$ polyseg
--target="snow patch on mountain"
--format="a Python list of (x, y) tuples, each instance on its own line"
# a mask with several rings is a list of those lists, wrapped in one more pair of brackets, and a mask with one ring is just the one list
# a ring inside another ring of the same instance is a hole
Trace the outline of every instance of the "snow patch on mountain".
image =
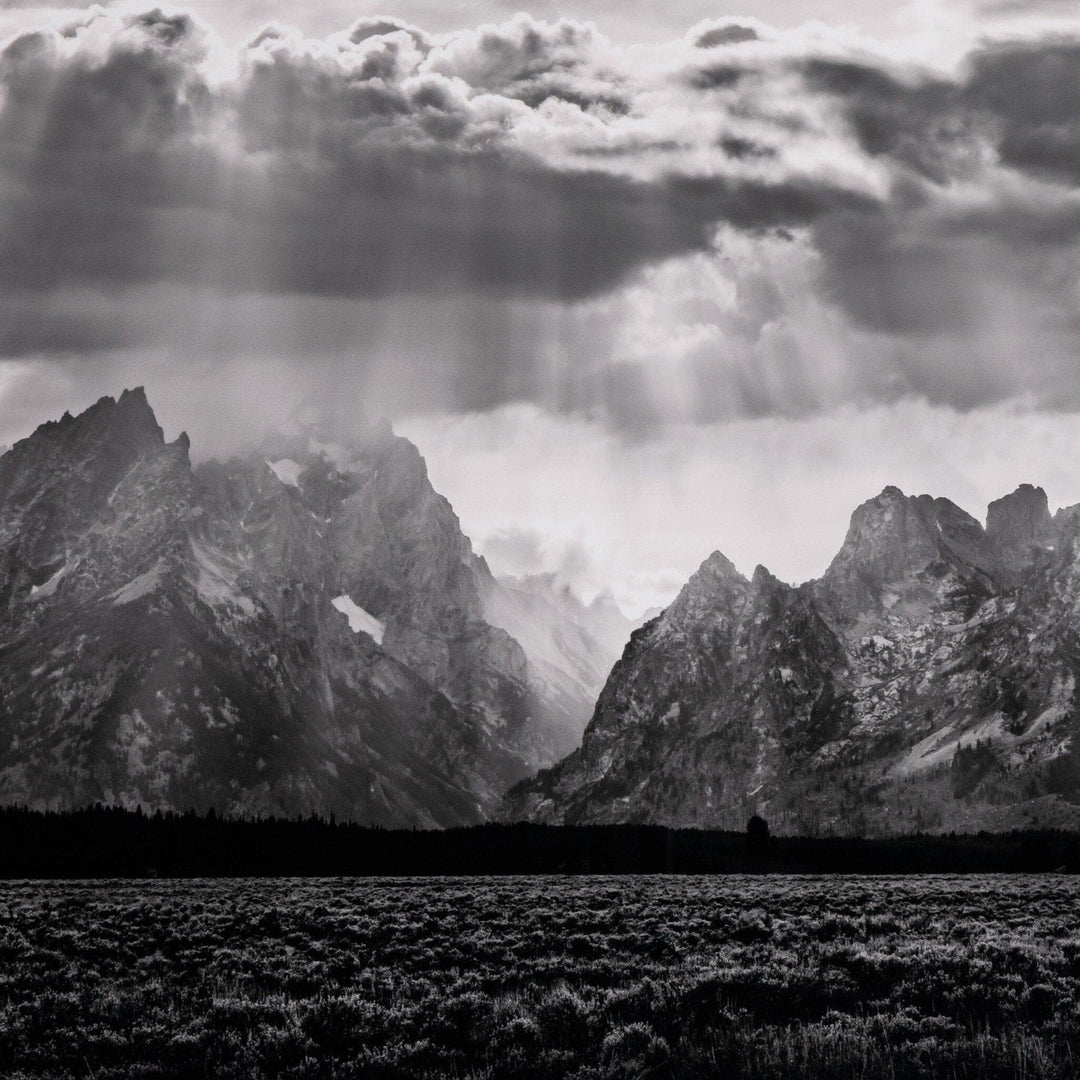
[[(1020, 732), (1012, 732), (1001, 712), (995, 712), (974, 726), (962, 730), (956, 725), (949, 725), (932, 733), (913, 746), (904, 757), (894, 764), (890, 772), (893, 776), (904, 777), (951, 762), (958, 750), (973, 747), (982, 740), (997, 745), (1002, 751), (1010, 765), (1018, 766), (1024, 763), (1026, 753), (1033, 743), (1046, 741), (1050, 731), (1071, 718), (1071, 710), (1067, 704), (1058, 702), (1042, 710), (1030, 725)], [(1073, 688), (1072, 679), (1063, 684), (1066, 696), (1071, 696)]]
[(159, 586), (163, 573), (163, 565), (159, 562), (149, 570), (133, 579), (113, 594), (113, 606), (120, 606), (137, 600), (155, 591)]
[(284, 485), (299, 488), (299, 476), (303, 466), (288, 457), (272, 462), (267, 459), (266, 463)]
[(54, 594), (61, 579), (67, 568), (66, 564), (62, 566), (42, 584), (32, 586), (30, 592), (31, 597), (38, 598), (46, 598)]
[(358, 605), (345, 593), (332, 599), (332, 606), (346, 616), (350, 629), (355, 633), (364, 632), (370, 635), (380, 646), (383, 642), (383, 637), (385, 630), (385, 624), (377, 619)]

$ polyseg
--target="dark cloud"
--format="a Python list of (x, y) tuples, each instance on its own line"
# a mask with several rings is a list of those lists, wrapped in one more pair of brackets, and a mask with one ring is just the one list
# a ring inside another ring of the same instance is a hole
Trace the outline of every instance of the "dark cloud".
[(398, 293), (450, 292), (466, 289), (573, 299), (615, 286), (636, 266), (709, 245), (715, 214), (726, 212), (747, 224), (769, 225), (786, 207), (802, 216), (813, 211), (813, 198), (796, 192), (779, 193), (779, 204), (755, 189), (682, 191), (686, 185), (648, 185), (600, 173), (558, 173), (522, 163), (513, 168), (499, 155), (478, 154), (465, 158), (428, 148), (353, 156), (348, 173), (286, 175), (264, 202), (229, 201), (220, 220), (206, 216), (199, 206), (154, 206), (157, 170), (166, 168), (166, 160), (121, 172), (118, 159), (100, 167), (97, 177), (123, 183), (133, 198), (74, 202), (64, 190), (27, 191), (16, 203), (0, 249), (0, 283), (7, 288), (48, 288), (70, 283), (126, 285), (163, 280), (216, 285), (224, 290), (370, 297)]
[(122, 348), (128, 343), (127, 328), (103, 312), (88, 311), (76, 304), (69, 308), (56, 304), (42, 305), (31, 295), (0, 300), (0, 358), (38, 354), (67, 356), (102, 352)]
[[(436, 38), (393, 18), (364, 19), (320, 42), (271, 26), (229, 56), (205, 25), (185, 13), (98, 11), (50, 29), (20, 34), (0, 54), (0, 355), (154, 346), (186, 324), (182, 303), (116, 317), (124, 296), (170, 288), (205, 295), (369, 304), (407, 298), (420, 313), (448, 296), (488, 305), (471, 330), (471, 360), (458, 348), (432, 385), (457, 407), (484, 408), (520, 398), (598, 408), (643, 434), (673, 407), (642, 356), (606, 357), (611, 332), (568, 331), (563, 346), (544, 337), (520, 310), (500, 323), (496, 306), (553, 305), (568, 319), (673, 259), (717, 254), (721, 229), (807, 251), (802, 288), (847, 327), (888, 341), (888, 363), (868, 357), (850, 383), (872, 398), (910, 391), (961, 405), (1025, 390), (1019, 369), (998, 380), (961, 363), (942, 366), (945, 345), (960, 355), (1021, 296), (1009, 325), (1039, 336), (1029, 387), (1064, 379), (1063, 344), (1077, 308), (1069, 251), (1080, 233), (1080, 39), (1054, 38), (979, 46), (951, 76), (797, 33), (787, 38), (736, 20), (709, 23), (650, 60), (617, 52), (589, 25), (516, 16), (506, 23)], [(749, 304), (744, 326), (725, 323), (743, 351), (728, 358), (711, 339), (670, 366), (687, 389), (681, 415), (697, 420), (815, 407), (827, 399), (800, 368), (801, 347), (785, 329), (792, 305)], [(330, 330), (312, 329), (308, 339), (332, 353), (360, 339), (336, 308)], [(721, 325), (701, 299), (671, 307), (675, 327)], [(896, 341), (922, 348), (933, 361), (896, 364)], [(560, 348), (576, 357), (553, 378), (550, 356)]]
[(750, 69), (724, 61), (707, 65), (695, 66), (689, 74), (688, 81), (693, 88), (701, 90), (730, 89), (735, 87), (749, 77), (752, 73)]
[(842, 101), (845, 114), (862, 149), (874, 158), (886, 156), (923, 174), (935, 182), (944, 183), (949, 178), (954, 159), (950, 151), (954, 140), (967, 138), (966, 124), (957, 114), (955, 106), (956, 87), (944, 80), (922, 76), (909, 83), (886, 70), (863, 63), (813, 57), (803, 65), (803, 74), (811, 90), (833, 94)]
[(774, 158), (777, 153), (775, 148), (756, 143), (755, 141), (737, 136), (723, 136), (719, 141), (719, 145), (728, 156), (737, 159)]
[(1011, 166), (1072, 184), (1080, 183), (1080, 40), (1049, 41), (1008, 43), (984, 49), (972, 58), (964, 89), (967, 102), (997, 119), (1002, 126), (997, 147), (1003, 161)]
[(793, 178), (784, 182), (766, 183), (759, 181), (734, 181), (721, 177), (693, 178), (680, 177), (671, 179), (671, 186), (677, 194), (677, 201), (684, 206), (700, 206), (702, 215), (712, 222), (723, 221), (749, 231), (773, 230), (786, 226), (804, 225), (849, 208), (868, 208), (873, 205), (873, 199)]
[(1072, 184), (1080, 181), (1080, 39), (1053, 38), (1031, 41), (1007, 41), (984, 46), (970, 53), (959, 81), (847, 60), (811, 57), (801, 65), (809, 88), (835, 96), (863, 149), (874, 157), (885, 156), (919, 171), (940, 184), (971, 170), (971, 153), (983, 144), (994, 150), (1005, 165)]
[(697, 47), (705, 49), (758, 40), (760, 35), (753, 27), (736, 23), (724, 23), (720, 25), (711, 27), (699, 35), (694, 42)]
[(902, 223), (883, 213), (852, 213), (839, 216), (818, 228), (814, 237), (825, 258), (822, 278), (827, 294), (836, 300), (863, 326), (896, 335), (924, 335), (946, 332), (963, 333), (977, 316), (968, 297), (967, 284), (946, 241), (904, 230)]
[[(1008, 290), (1026, 294), (1045, 260), (1067, 250), (1077, 237), (1078, 209), (1068, 190), (1080, 182), (1080, 40), (1052, 38), (1034, 41), (1006, 41), (973, 50), (956, 80), (879, 63), (810, 56), (801, 65), (808, 86), (834, 99), (863, 152), (889, 169), (892, 196), (866, 211), (843, 213), (814, 222), (815, 241), (824, 258), (822, 281), (828, 295), (863, 327), (896, 335), (969, 335), (993, 320), (994, 309)], [(961, 403), (993, 396), (993, 380), (980, 380), (947, 387), (948, 400)], [(994, 184), (994, 167), (1008, 169), (1023, 177), (1064, 185), (1058, 194), (1043, 187)], [(956, 184), (984, 192), (981, 198), (955, 201), (950, 196)], [(1044, 294), (1068, 306), (1067, 289)], [(1011, 287), (1003, 280), (1009, 273), (1017, 276)]]
[[(473, 290), (571, 300), (610, 290), (637, 268), (677, 254), (708, 249), (718, 221), (756, 229), (805, 222), (852, 198), (840, 188), (801, 181), (662, 175), (647, 180), (607, 169), (574, 167), (517, 149), (504, 132), (513, 108), (534, 108), (550, 98), (626, 113), (616, 92), (598, 93), (589, 67), (594, 31), (573, 23), (534, 24), (526, 18), (454, 38), (435, 52), (412, 30), (391, 19), (356, 23), (339, 53), (299, 49), (288, 35), (270, 30), (252, 40), (243, 77), (223, 87), (208, 79), (206, 32), (188, 17), (157, 12), (127, 18), (104, 53), (62, 49), (53, 33), (23, 34), (0, 57), (7, 97), (0, 121), (6, 224), (0, 226), (0, 285), (9, 290), (50, 289), (66, 285), (121, 286), (168, 280), (235, 291), (357, 296)], [(474, 96), (499, 91), (503, 118), (485, 122)], [(753, 144), (733, 138), (726, 143), (729, 156), (750, 156)], [(424, 68), (410, 52), (420, 42)]]

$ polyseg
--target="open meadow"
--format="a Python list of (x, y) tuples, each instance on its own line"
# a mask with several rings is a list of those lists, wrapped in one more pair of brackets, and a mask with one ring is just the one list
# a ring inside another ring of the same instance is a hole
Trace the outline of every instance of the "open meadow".
[(880, 878), (791, 876), (165, 880), (0, 883), (0, 1075), (13, 1078), (262, 1077), (304, 1078), (441, 1076), (506, 1078), (697, 1077), (1074, 1077), (1080, 1066), (1080, 877), (1031, 875)]

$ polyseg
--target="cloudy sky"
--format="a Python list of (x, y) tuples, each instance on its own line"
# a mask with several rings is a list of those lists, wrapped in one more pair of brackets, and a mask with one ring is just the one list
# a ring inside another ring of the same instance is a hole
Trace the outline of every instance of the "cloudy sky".
[(526, 15), (511, 2), (203, 0), (181, 7), (132, 4), (55, 8), (0, 0), (0, 444), (128, 385), (144, 384), (169, 435), (188, 429), (196, 456), (229, 452), (306, 404), (350, 415), (387, 415), (423, 449), (434, 480), (497, 571), (557, 570), (586, 595), (609, 586), (628, 610), (665, 602), (710, 550), (721, 548), (747, 573), (760, 561), (789, 581), (820, 574), (840, 542), (852, 507), (888, 484), (949, 496), (973, 512), (1023, 480), (1044, 484), (1054, 506), (1080, 501), (1080, 22), (1074, 0), (744, 0), (726, 14), (712, 2), (537, 1)]

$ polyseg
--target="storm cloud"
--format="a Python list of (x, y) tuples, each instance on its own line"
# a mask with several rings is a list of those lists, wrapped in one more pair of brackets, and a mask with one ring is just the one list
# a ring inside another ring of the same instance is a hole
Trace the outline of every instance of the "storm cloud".
[[(629, 119), (638, 89), (602, 66), (596, 33), (571, 21), (548, 26), (523, 18), (433, 44), (422, 32), (393, 21), (363, 21), (333, 42), (312, 43), (270, 28), (240, 51), (232, 78), (214, 81), (209, 31), (190, 16), (152, 12), (135, 18), (92, 14), (84, 23), (19, 36), (1, 54), (5, 100), (0, 122), (6, 226), (0, 239), (0, 287), (38, 291), (68, 284), (113, 286), (167, 280), (237, 291), (353, 296), (481, 290), (570, 300), (609, 290), (639, 266), (709, 246), (716, 223), (729, 219), (749, 229), (804, 222), (861, 196), (839, 180), (679, 167), (678, 157), (701, 147), (678, 146), (670, 164), (660, 154), (644, 176), (630, 162), (588, 157), (649, 124), (648, 113)], [(621, 155), (636, 156), (632, 138)]]
[[(310, 354), (351, 355), (367, 386), (396, 384), (402, 407), (432, 407), (424, 386), (435, 385), (446, 407), (482, 409), (525, 398), (557, 410), (599, 410), (639, 434), (667, 416), (700, 423), (915, 395), (962, 408), (1015, 397), (1080, 405), (1074, 338), (1080, 311), (1075, 243), (1080, 223), (1080, 35), (984, 41), (948, 69), (921, 65), (838, 31), (775, 31), (752, 20), (712, 20), (689, 29), (683, 40), (634, 49), (615, 45), (587, 23), (516, 16), (505, 23), (440, 36), (393, 18), (368, 18), (319, 41), (273, 24), (232, 49), (192, 13), (97, 8), (0, 43), (0, 348), (10, 358), (100, 356), (128, 348), (213, 354), (198, 328), (214, 302), (265, 315), (267, 347), (290, 340), (280, 304), (303, 326), (321, 311), (328, 320), (305, 337)], [(471, 357), (446, 334), (410, 328), (390, 361), (387, 325), (441, 307), (472, 327)], [(218, 343), (226, 354), (245, 350), (224, 325)], [(263, 347), (255, 329), (246, 351)]]

